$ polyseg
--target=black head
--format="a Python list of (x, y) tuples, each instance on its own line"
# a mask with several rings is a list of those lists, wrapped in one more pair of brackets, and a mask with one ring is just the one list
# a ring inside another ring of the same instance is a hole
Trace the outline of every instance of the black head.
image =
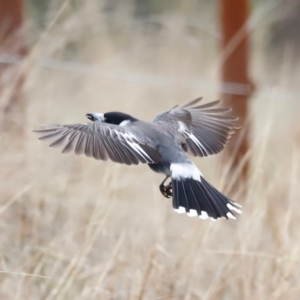
[(126, 114), (119, 112), (109, 112), (104, 114), (104, 122), (107, 123), (112, 124), (119, 125), (124, 121), (128, 121), (132, 122), (137, 121), (137, 119), (127, 114)]

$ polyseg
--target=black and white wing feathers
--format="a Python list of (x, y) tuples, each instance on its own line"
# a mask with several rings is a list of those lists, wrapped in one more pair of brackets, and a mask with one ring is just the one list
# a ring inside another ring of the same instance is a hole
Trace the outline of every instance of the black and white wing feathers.
[(175, 107), (169, 111), (157, 115), (152, 122), (157, 124), (161, 127), (173, 132), (175, 129), (175, 134), (180, 136), (179, 140), (184, 150), (191, 155), (204, 157), (209, 155), (216, 154), (223, 150), (228, 140), (234, 132), (234, 129), (240, 128), (234, 123), (239, 118), (226, 114), (232, 110), (229, 108), (215, 108), (221, 101), (215, 101), (201, 105), (195, 105), (202, 100), (202, 98), (198, 98), (181, 107)]
[(50, 147), (63, 147), (62, 153), (74, 152), (78, 155), (85, 155), (100, 160), (112, 160), (112, 161), (128, 165), (142, 163), (147, 163), (151, 164), (160, 162), (161, 158), (156, 149), (138, 138), (126, 127), (110, 124), (96, 122), (98, 123), (88, 123), (65, 125), (49, 125), (44, 129), (34, 131), (44, 135), (38, 139), (43, 140), (51, 139), (54, 140), (50, 145)]

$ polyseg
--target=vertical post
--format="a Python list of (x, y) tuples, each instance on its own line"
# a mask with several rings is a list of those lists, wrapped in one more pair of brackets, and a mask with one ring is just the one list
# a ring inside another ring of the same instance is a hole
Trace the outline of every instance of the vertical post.
[(0, 30), (1, 42), (5, 41), (6, 40), (12, 35), (14, 35), (17, 30), (22, 26), (24, 5), (23, 0), (9, 0), (11, 1), (4, 0), (0, 0)]
[[(24, 6), (24, 0), (0, 0), (0, 55), (4, 55), (4, 53), (7, 57), (11, 57), (22, 58), (26, 53), (26, 48), (24, 38), (20, 30), (22, 26), (23, 22)], [(11, 96), (9, 100), (4, 104), (2, 96), (5, 86), (9, 85), (9, 80), (7, 80), (6, 72), (10, 67), (10, 63), (0, 62), (0, 106), (4, 112), (8, 112), (17, 104), (21, 103), (21, 96), (20, 92), (24, 78), (23, 77), (19, 79)]]
[(249, 35), (247, 27), (247, 22), (249, 13), (248, 4), (248, 0), (220, 0), (220, 14), (222, 39), (221, 46), (221, 96), (224, 106), (229, 106), (233, 108), (233, 113), (239, 117), (242, 129), (237, 131), (230, 140), (225, 152), (226, 161), (231, 161), (230, 171), (236, 170), (237, 168), (241, 168), (241, 177), (246, 180), (248, 171), (248, 162), (244, 162), (243, 167), (241, 164), (248, 150), (249, 143), (248, 138), (249, 133), (247, 115), (248, 117), (248, 101), (253, 89), (253, 85), (249, 77)]

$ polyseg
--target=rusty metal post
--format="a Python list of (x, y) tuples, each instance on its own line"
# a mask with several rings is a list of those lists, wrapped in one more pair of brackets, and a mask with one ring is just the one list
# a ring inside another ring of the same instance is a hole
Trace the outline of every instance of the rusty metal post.
[(248, 123), (248, 104), (249, 98), (254, 89), (251, 81), (249, 77), (249, 33), (247, 27), (247, 22), (249, 15), (248, 0), (220, 0), (220, 12), (222, 40), (221, 45), (221, 96), (224, 106), (231, 106), (233, 109), (233, 113), (239, 117), (242, 130), (238, 130), (236, 134), (231, 139), (225, 151), (226, 162), (231, 161), (230, 171), (240, 169), (242, 178), (246, 180), (248, 172), (248, 162), (242, 162), (248, 150), (249, 143), (248, 136), (249, 132)]
[[(23, 23), (24, 5), (24, 0), (0, 0), (0, 55), (10, 57), (23, 58), (26, 54), (26, 48), (24, 38), (22, 34), (21, 29)], [(9, 83), (7, 72), (11, 67), (10, 63), (0, 62), (0, 106), (3, 112), (8, 113), (15, 105), (20, 104), (22, 107), (21, 100), (21, 89), (24, 78), (23, 77), (19, 79), (11, 96), (9, 100), (4, 104), (1, 96), (5, 88)], [(14, 76), (11, 73), (10, 76)]]

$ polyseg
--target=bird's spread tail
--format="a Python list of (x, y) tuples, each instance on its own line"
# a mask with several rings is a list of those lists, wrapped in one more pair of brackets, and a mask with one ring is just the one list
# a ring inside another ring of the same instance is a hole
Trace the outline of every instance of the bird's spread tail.
[(192, 164), (175, 164), (171, 165), (172, 177), (173, 207), (178, 213), (186, 213), (191, 217), (198, 216), (202, 219), (211, 218), (215, 220), (222, 217), (233, 219), (236, 219), (233, 212), (241, 213), (241, 206), (228, 198), (218, 191), (203, 178), (199, 170)]

